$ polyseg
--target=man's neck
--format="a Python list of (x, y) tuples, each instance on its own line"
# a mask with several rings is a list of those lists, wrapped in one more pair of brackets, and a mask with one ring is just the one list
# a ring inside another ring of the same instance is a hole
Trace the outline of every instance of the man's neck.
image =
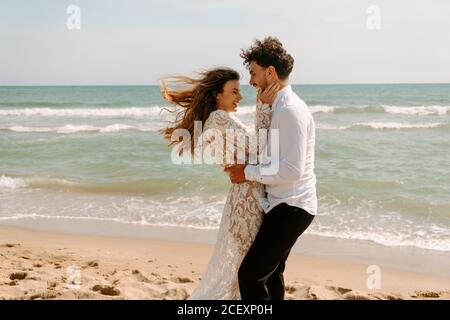
[(280, 80), (276, 81), (280, 84), (280, 89), (279, 89), (280, 91), (284, 88), (289, 85), (289, 80), (287, 79), (285, 80)]

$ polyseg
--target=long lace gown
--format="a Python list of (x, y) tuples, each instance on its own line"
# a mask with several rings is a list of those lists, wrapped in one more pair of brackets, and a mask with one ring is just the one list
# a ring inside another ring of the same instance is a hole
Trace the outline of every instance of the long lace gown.
[[(264, 196), (264, 186), (257, 182), (246, 182), (239, 184), (233, 184), (228, 194), (222, 215), (215, 247), (207, 269), (200, 282), (188, 299), (203, 300), (209, 299), (220, 300), (236, 300), (241, 298), (238, 281), (238, 271), (242, 261), (254, 240), (261, 225), (264, 214), (260, 205), (258, 199)], [(204, 132), (208, 129), (218, 129), (224, 137), (227, 129), (232, 129), (250, 134), (249, 130), (234, 116), (222, 110), (217, 110), (211, 113), (204, 126)], [(269, 105), (258, 103), (256, 107), (255, 130), (257, 134), (259, 129), (266, 129), (270, 128), (271, 110)], [(239, 148), (239, 144), (231, 146), (234, 150)], [(246, 151), (248, 155), (248, 144), (246, 144)], [(221, 168), (229, 166), (224, 163)], [(264, 147), (260, 144), (259, 148)]]

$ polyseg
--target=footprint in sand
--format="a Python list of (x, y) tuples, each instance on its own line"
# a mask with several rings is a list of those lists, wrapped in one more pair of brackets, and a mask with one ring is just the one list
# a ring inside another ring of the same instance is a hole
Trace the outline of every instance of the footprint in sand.
[(379, 293), (378, 293), (369, 293), (369, 295), (372, 299), (373, 298), (380, 300), (404, 300), (403, 296), (400, 294)]
[(366, 293), (355, 290), (353, 290), (344, 294), (343, 294), (341, 298), (345, 300), (364, 300), (379, 299), (372, 296), (371, 296)]
[(20, 243), (15, 244), (9, 243), (5, 243), (7, 244), (2, 245), (2, 247), (12, 248), (13, 247), (17, 247), (21, 245)]
[(192, 283), (195, 281), (190, 278), (186, 277), (176, 277), (174, 280), (175, 282), (180, 283)]
[(165, 291), (164, 295), (163, 300), (173, 299), (178, 300), (185, 300), (189, 295), (186, 289), (184, 288), (172, 288)]
[(61, 294), (52, 291), (49, 291), (45, 292), (32, 295), (30, 298), (30, 300), (43, 299), (41, 300), (54, 299), (58, 296), (56, 295), (60, 295)]
[(12, 280), (22, 280), (26, 278), (28, 274), (25, 272), (15, 272), (17, 273), (13, 273), (9, 275), (9, 279)]
[(289, 293), (290, 294), (295, 292), (296, 290), (297, 289), (293, 286), (286, 286), (285, 288), (285, 292)]
[(105, 285), (94, 285), (96, 286), (92, 287), (92, 290), (97, 292), (97, 291), (104, 295), (111, 296), (116, 296), (120, 295), (120, 290), (117, 289), (113, 287)]
[(343, 295), (347, 293), (352, 291), (352, 289), (345, 288), (341, 287), (330, 286), (326, 286), (325, 288), (332, 291), (336, 292), (338, 294)]
[(439, 298), (440, 296), (441, 295), (437, 292), (429, 291), (415, 291), (415, 295), (411, 296), (414, 297), (431, 298)]
[(98, 267), (99, 265), (98, 261), (96, 260), (91, 260), (93, 261), (90, 261), (86, 264), (90, 267)]
[(136, 278), (138, 281), (145, 282), (150, 282), (150, 280), (142, 274), (139, 270), (136, 269), (132, 271), (132, 273)]

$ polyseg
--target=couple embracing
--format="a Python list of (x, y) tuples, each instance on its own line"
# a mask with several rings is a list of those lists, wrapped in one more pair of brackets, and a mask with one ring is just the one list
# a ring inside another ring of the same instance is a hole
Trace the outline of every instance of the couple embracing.
[[(317, 212), (316, 181), (314, 168), (315, 124), (308, 107), (292, 90), (288, 80), (294, 64), (294, 58), (287, 53), (278, 38), (268, 37), (261, 41), (256, 40), (250, 48), (241, 51), (241, 56), (250, 73), (250, 84), (258, 90), (255, 120), (255, 131), (266, 129), (270, 134), (277, 132), (278, 140), (268, 139), (259, 147), (264, 149), (266, 154), (276, 152), (277, 170), (267, 170), (273, 164), (265, 162), (236, 164), (224, 162), (219, 163), (229, 176), (232, 184), (223, 211), (215, 247), (206, 272), (188, 299), (208, 299), (279, 300), (284, 299), (285, 288), (283, 275), (287, 258), (298, 237), (308, 228)], [(236, 71), (225, 68), (218, 68), (201, 73), (199, 78), (177, 77), (171, 79), (188, 86), (183, 89), (170, 89), (163, 83), (162, 89), (164, 98), (174, 104), (182, 107), (174, 126), (164, 129), (164, 136), (170, 140), (175, 130), (184, 129), (194, 136), (194, 121), (200, 121), (205, 130), (212, 129), (220, 131), (225, 138), (226, 131), (233, 130), (250, 134), (249, 129), (234, 116), (241, 98), (239, 81), (240, 77)], [(248, 145), (244, 144), (245, 151), (233, 138), (232, 143), (227, 140), (226, 148), (249, 155)], [(188, 150), (193, 151), (197, 142), (192, 139)]]

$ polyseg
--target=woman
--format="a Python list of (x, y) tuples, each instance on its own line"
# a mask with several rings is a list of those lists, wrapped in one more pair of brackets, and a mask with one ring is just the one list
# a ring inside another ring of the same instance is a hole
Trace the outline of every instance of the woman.
[[(264, 186), (256, 182), (245, 182), (240, 184), (232, 184), (224, 207), (215, 248), (207, 270), (199, 284), (194, 290), (189, 299), (240, 299), (239, 287), (237, 274), (240, 264), (255, 238), (263, 219), (263, 212), (257, 200), (264, 195)], [(231, 129), (248, 135), (249, 131), (232, 113), (236, 111), (239, 102), (242, 98), (240, 94), (239, 75), (235, 70), (220, 68), (201, 73), (199, 80), (186, 77), (175, 77), (165, 80), (170, 80), (189, 86), (189, 88), (174, 90), (169, 89), (163, 80), (162, 87), (163, 97), (171, 103), (183, 107), (177, 117), (175, 125), (164, 130), (165, 139), (171, 140), (172, 133), (177, 129), (187, 129), (194, 138), (194, 121), (201, 121), (204, 132), (210, 129), (219, 130), (225, 141), (225, 131)], [(266, 129), (270, 127), (271, 106), (258, 102), (256, 109), (255, 129)], [(245, 144), (245, 150), (239, 150), (239, 142), (231, 145), (235, 155), (241, 151), (248, 155), (248, 143)], [(204, 139), (200, 138), (198, 142), (191, 139), (190, 149), (192, 154), (197, 143), (202, 143)], [(220, 161), (222, 169), (234, 164)], [(213, 150), (221, 153), (225, 155), (225, 150)], [(213, 143), (207, 138), (205, 143)], [(213, 148), (221, 147), (216, 144)]]

